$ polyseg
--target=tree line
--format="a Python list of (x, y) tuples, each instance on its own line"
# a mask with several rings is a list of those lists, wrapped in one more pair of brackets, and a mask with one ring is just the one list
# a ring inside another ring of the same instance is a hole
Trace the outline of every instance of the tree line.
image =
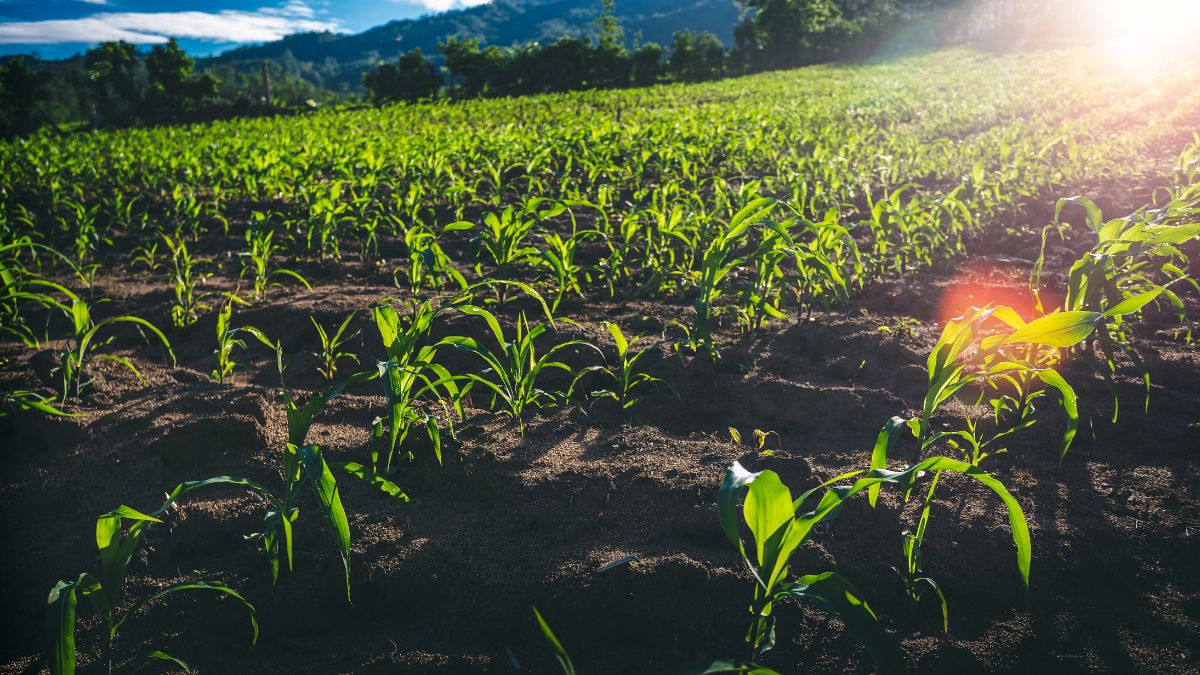
[(48, 64), (20, 55), (0, 60), (0, 137), (22, 136), (47, 126), (62, 131), (65, 125), (97, 128), (184, 122), (276, 112), (285, 107), (303, 106), (307, 101), (332, 99), (335, 95), (287, 74), (279, 64), (263, 62), (260, 72), (246, 72), (227, 65), (198, 73), (195, 61), (173, 39), (140, 54), (135, 45), (127, 42), (105, 42), (70, 61)]
[(736, 0), (741, 20), (734, 30), (736, 44), (728, 49), (710, 32), (677, 31), (667, 47), (635, 38), (632, 48), (627, 48), (625, 36), (614, 15), (613, 0), (602, 0), (602, 11), (596, 22), (597, 39), (567, 35), (550, 44), (529, 43), (513, 47), (484, 46), (479, 39), (450, 38), (437, 45), (444, 66), (440, 68), (418, 48), (401, 55), (393, 63), (382, 62), (364, 75), (364, 85), (374, 103), (429, 100), (444, 96), (455, 98), (521, 95), (582, 89), (642, 86), (671, 81), (695, 82), (765, 70), (794, 67), (833, 60), (858, 58), (875, 53), (895, 30), (908, 21), (958, 3), (962, 0)]
[[(710, 32), (677, 31), (670, 45), (664, 46), (635, 37), (631, 47), (614, 13), (613, 0), (601, 0), (601, 11), (595, 23), (594, 36), (566, 36), (547, 44), (531, 43), (507, 47), (482, 44), (479, 39), (448, 38), (437, 46), (440, 65), (417, 49), (399, 55), (395, 61), (380, 63), (363, 75), (367, 94), (373, 103), (536, 94), (546, 92), (647, 85), (671, 81), (694, 82), (747, 73), (871, 55), (903, 26), (963, 0), (737, 0), (740, 20), (734, 31), (735, 44), (728, 48)], [(288, 75), (279, 64), (264, 62), (258, 74), (229, 66), (198, 73), (193, 60), (172, 40), (141, 55), (129, 42), (106, 42), (53, 72), (18, 56), (0, 61), (0, 136), (23, 135), (50, 124), (58, 128), (64, 121), (96, 127), (168, 123), (277, 112), (335, 99), (338, 95)]]

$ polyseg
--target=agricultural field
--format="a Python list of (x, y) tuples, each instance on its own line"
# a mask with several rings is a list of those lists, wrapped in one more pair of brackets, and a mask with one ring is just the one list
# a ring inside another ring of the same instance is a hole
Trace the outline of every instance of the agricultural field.
[(0, 143), (0, 369), (5, 457), (0, 503), (8, 534), (0, 558), (4, 611), (0, 672), (422, 673), (1185, 672), (1200, 669), (1200, 468), (1200, 354), (1194, 341), (1200, 298), (1191, 263), (1200, 252), (1200, 63), (1179, 63), (1147, 75), (1083, 50), (996, 54), (958, 49), (866, 65), (820, 66), (698, 84), (435, 104), (32, 138)]

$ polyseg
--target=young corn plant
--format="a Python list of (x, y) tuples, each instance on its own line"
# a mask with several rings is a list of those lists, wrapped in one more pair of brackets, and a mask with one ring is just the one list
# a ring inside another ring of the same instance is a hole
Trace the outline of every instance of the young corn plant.
[(192, 257), (183, 238), (173, 238), (165, 233), (161, 237), (170, 254), (174, 299), (170, 312), (173, 325), (181, 328), (193, 324), (204, 311), (211, 308), (202, 301), (206, 294), (198, 290), (198, 286), (213, 274), (198, 271), (202, 261), (198, 261)]
[(239, 254), (243, 257), (243, 267), (240, 276), (244, 278), (250, 272), (253, 284), (253, 295), (256, 300), (262, 300), (265, 296), (268, 288), (282, 285), (276, 279), (283, 277), (291, 278), (303, 285), (306, 289), (311, 290), (311, 286), (304, 277), (292, 270), (285, 268), (271, 269), (271, 258), (278, 248), (273, 242), (274, 232), (266, 229), (258, 230), (251, 229), (246, 231), (246, 239), (250, 249)]
[(796, 302), (808, 317), (817, 306), (827, 312), (836, 304), (848, 302), (852, 288), (862, 289), (864, 282), (864, 266), (858, 247), (849, 231), (839, 223), (839, 217), (836, 209), (829, 209), (822, 221), (810, 221), (802, 217), (795, 219), (803, 233), (795, 234), (796, 244), (793, 249), (795, 273), (793, 283)]
[(70, 217), (58, 216), (59, 223), (64, 230), (70, 233), (73, 239), (73, 251), (75, 263), (82, 268), (89, 259), (93, 258), (102, 246), (112, 245), (112, 240), (101, 233), (98, 224), (101, 205), (97, 204), (87, 208), (80, 202), (75, 200), (67, 199), (62, 201), (69, 211)]
[[(834, 572), (804, 575), (790, 580), (789, 574), (792, 556), (811, 538), (815, 526), (824, 520), (835, 517), (845, 499), (868, 486), (882, 482), (883, 478), (861, 479), (854, 486), (827, 490), (812, 511), (804, 512), (805, 503), (823, 488), (862, 472), (846, 474), (807, 491), (794, 500), (790, 491), (773, 471), (750, 473), (736, 462), (727, 469), (718, 496), (718, 513), (722, 529), (754, 577), (755, 587), (750, 607), (751, 623), (745, 638), (747, 646), (746, 663), (757, 663), (776, 643), (775, 605), (787, 599), (804, 599), (836, 613), (843, 619), (848, 631), (863, 644), (881, 673), (903, 672), (903, 658), (896, 643), (879, 625), (877, 617), (851, 582)], [(744, 489), (746, 493), (741, 515), (750, 533), (750, 546), (745, 545), (738, 523), (737, 500)]]
[(439, 416), (433, 412), (435, 403), (444, 411), (451, 405), (461, 419), (462, 413), (460, 398), (462, 394), (455, 377), (435, 361), (439, 348), (452, 343), (450, 337), (430, 344), (429, 334), (435, 320), (444, 312), (461, 308), (469, 303), (469, 293), (461, 293), (435, 309), (428, 300), (418, 305), (407, 318), (402, 318), (390, 303), (381, 303), (372, 311), (387, 358), (378, 365), (388, 413), (386, 420), (377, 420), (374, 426), (371, 454), (371, 475), (389, 477), (395, 472), (392, 462), (396, 449), (414, 428), (424, 429), (439, 463), (442, 459), (440, 423), (443, 419), (452, 432), (452, 422), (448, 414)]
[(557, 344), (539, 356), (534, 342), (551, 327), (553, 323), (541, 323), (530, 326), (523, 312), (519, 316), (513, 337), (507, 339), (496, 317), (488, 311), (472, 306), (463, 306), (459, 310), (483, 318), (489, 327), (494, 343), (489, 347), (472, 338), (457, 336), (448, 339), (451, 344), (480, 358), (487, 365), (481, 373), (470, 373), (465, 377), (490, 391), (492, 409), (500, 404), (501, 412), (517, 420), (520, 434), (524, 435), (525, 421), (524, 416), (530, 410), (555, 405), (562, 396), (539, 388), (538, 380), (547, 371), (557, 369), (569, 374), (573, 371), (567, 364), (553, 359), (555, 355), (567, 347), (580, 346), (596, 349), (593, 345), (582, 340), (571, 340)]
[(906, 596), (915, 604), (920, 604), (926, 592), (933, 591), (939, 601), (941, 611), (943, 631), (949, 633), (949, 610), (945, 595), (936, 581), (925, 573), (923, 561), (923, 544), (933, 502), (933, 498), (940, 475), (936, 473), (929, 486), (920, 513), (915, 531), (904, 530), (901, 534), (901, 567), (893, 568), (901, 579)]
[[(1027, 323), (1008, 306), (992, 306), (972, 310), (948, 323), (928, 359), (929, 383), (920, 415), (909, 419), (893, 417), (880, 432), (871, 458), (871, 470), (885, 470), (890, 449), (905, 428), (918, 440), (914, 463), (929, 449), (942, 442), (963, 454), (962, 466), (975, 468), (992, 453), (1005, 450), (990, 450), (995, 442), (1034, 424), (1034, 402), (1048, 390), (1056, 390), (1068, 421), (1058, 451), (1060, 462), (1071, 446), (1078, 424), (1077, 397), (1072, 387), (1055, 369), (1062, 349), (1074, 346), (1087, 337), (1103, 321), (1119, 314), (1134, 311), (1153, 298), (1153, 292), (1113, 309), (1110, 316), (1094, 312), (1062, 312), (1046, 315)], [(924, 571), (923, 546), (939, 476), (936, 472), (927, 491), (916, 528), (902, 531), (901, 566), (896, 569), (910, 598), (919, 603), (925, 591), (931, 588), (939, 598), (944, 628), (948, 626), (947, 602), (938, 584)], [(978, 406), (990, 390), (998, 393), (989, 402), (994, 412), (994, 428), (984, 431), (974, 420), (966, 420), (963, 427), (933, 432), (933, 420), (941, 406), (972, 385), (980, 389), (973, 403)], [(870, 504), (874, 506), (880, 490), (878, 485), (869, 488)], [(999, 324), (999, 332), (985, 333), (991, 324)], [(1010, 518), (1016, 535), (1017, 524), (1010, 504)], [(1028, 563), (1023, 568), (1023, 579), (1028, 585)], [(1000, 493), (998, 483), (988, 486)], [(911, 486), (903, 492), (907, 502)]]
[[(39, 254), (46, 254), (57, 259), (79, 275), (79, 270), (69, 258), (52, 248), (38, 244), (25, 237), (0, 246), (0, 333), (5, 333), (17, 338), (28, 347), (39, 348), (43, 342), (33, 330), (22, 311), (25, 304), (32, 304), (44, 309), (53, 309), (56, 303), (53, 293), (70, 294), (69, 290), (57, 283), (40, 278), (29, 268), (34, 265), (40, 265)], [(30, 256), (28, 265), (22, 256)]]
[(114, 341), (115, 336), (107, 335), (108, 329), (120, 324), (129, 324), (148, 331), (163, 345), (174, 366), (175, 356), (165, 335), (149, 321), (135, 316), (125, 315), (105, 318), (97, 322), (93, 317), (94, 306), (67, 289), (60, 286), (56, 289), (65, 295), (70, 304), (47, 297), (49, 305), (58, 310), (71, 322), (71, 332), (66, 350), (60, 353), (59, 363), (54, 370), (59, 374), (62, 390), (62, 402), (72, 395), (78, 398), (91, 381), (86, 376), (89, 364), (95, 359), (113, 361), (127, 368), (144, 384), (145, 380), (138, 369), (129, 359), (113, 354), (102, 354), (97, 352)]
[[(78, 600), (79, 596), (86, 598), (96, 615), (100, 618), (104, 635), (103, 658), (108, 673), (112, 673), (115, 647), (121, 628), (146, 605), (181, 591), (210, 591), (233, 598), (247, 609), (252, 632), (251, 644), (256, 643), (259, 630), (254, 606), (234, 589), (218, 581), (195, 581), (172, 584), (152, 594), (135, 600), (127, 607), (125, 581), (130, 564), (140, 545), (146, 526), (162, 522), (161, 518), (179, 498), (197, 488), (220, 483), (255, 486), (248, 481), (227, 477), (218, 477), (212, 479), (183, 483), (175, 488), (161, 507), (148, 515), (124, 505), (100, 516), (96, 523), (96, 541), (99, 552), (99, 569), (96, 573), (84, 572), (72, 580), (61, 580), (51, 590), (47, 599), (48, 663), (51, 675), (73, 675), (76, 669), (77, 653), (75, 630)], [(146, 657), (172, 661), (190, 672), (190, 667), (183, 661), (156, 650)]]
[(164, 263), (159, 262), (159, 241), (150, 241), (134, 248), (131, 253), (131, 268), (140, 265), (144, 266), (149, 272), (154, 272), (161, 268)]
[[(1145, 385), (1145, 410), (1149, 408), (1150, 374), (1134, 344), (1133, 324), (1124, 318), (1152, 300), (1164, 299), (1175, 309), (1182, 327), (1187, 325), (1186, 306), (1172, 287), (1186, 283), (1200, 294), (1200, 285), (1184, 271), (1189, 259), (1180, 246), (1200, 237), (1200, 223), (1195, 215), (1200, 206), (1200, 175), (1186, 173), (1182, 185), (1168, 191), (1169, 201), (1159, 209), (1138, 211), (1127, 217), (1104, 221), (1101, 209), (1085, 197), (1061, 198), (1056, 205), (1056, 223), (1067, 205), (1076, 205), (1085, 209), (1087, 225), (1097, 238), (1096, 244), (1073, 264), (1068, 274), (1066, 291), (1061, 313), (1088, 312), (1100, 316), (1082, 352), (1090, 357), (1092, 344), (1099, 347), (1102, 358), (1093, 364), (1108, 385), (1113, 403), (1113, 422), (1118, 419), (1119, 405), (1115, 382), (1118, 352), (1126, 356), (1138, 371)], [(1042, 250), (1030, 279), (1030, 287), (1041, 308), (1038, 290), (1045, 254), (1046, 234), (1044, 230)]]
[(321, 260), (340, 258), (340, 245), (338, 234), (341, 225), (347, 218), (348, 204), (341, 200), (341, 192), (344, 185), (343, 181), (334, 181), (325, 186), (320, 184), (309, 204), (307, 216), (304, 220), (306, 250), (310, 252), (316, 251)]
[(231, 328), (232, 306), (232, 301), (224, 306), (218, 315), (216, 326), (217, 347), (214, 351), (215, 361), (215, 367), (210, 374), (213, 380), (219, 383), (226, 381), (233, 373), (238, 364), (233, 360), (234, 349), (246, 350), (247, 346), (245, 341), (238, 336), (242, 333), (248, 334), (274, 351), (275, 345), (261, 330), (249, 325), (236, 328)]
[(602, 399), (610, 399), (623, 411), (631, 409), (639, 403), (645, 390), (660, 384), (674, 391), (673, 387), (662, 379), (639, 369), (638, 361), (657, 347), (656, 343), (637, 350), (633, 349), (643, 336), (636, 336), (632, 340), (626, 337), (617, 324), (606, 322), (605, 326), (613, 339), (617, 355), (616, 365), (600, 365), (590, 366), (580, 369), (567, 393), (569, 399), (575, 387), (586, 375), (595, 374), (603, 376), (611, 382), (609, 388), (594, 389), (589, 395), (593, 402)]
[(466, 279), (453, 265), (453, 261), (441, 246), (441, 240), (447, 233), (474, 229), (474, 223), (459, 221), (447, 225), (439, 232), (426, 225), (413, 225), (404, 231), (404, 240), (408, 255), (408, 265), (397, 268), (393, 273), (393, 278), (397, 287), (407, 289), (415, 297), (423, 297), (425, 293), (442, 290), (453, 283), (461, 290), (468, 286)]
[[(777, 452), (782, 450), (782, 440), (778, 432), (774, 431), (765, 431), (761, 429), (755, 428), (752, 431), (754, 439), (753, 447), (758, 452), (760, 457), (767, 457), (773, 455)], [(733, 442), (738, 445), (742, 444), (743, 440), (742, 434), (734, 427), (728, 427), (728, 431)], [(768, 439), (774, 438), (775, 450), (767, 448)]]
[[(775, 201), (769, 198), (759, 198), (752, 201), (732, 217), (728, 227), (714, 238), (704, 255), (701, 266), (701, 278), (697, 287), (694, 323), (688, 334), (695, 348), (702, 349), (715, 362), (721, 358), (711, 331), (720, 310), (716, 303), (724, 293), (723, 280), (748, 261), (753, 255), (735, 255), (737, 248), (753, 227), (761, 226), (775, 233), (786, 240), (790, 240), (790, 236), (782, 226), (764, 219), (775, 209)], [(758, 303), (760, 312), (765, 312), (766, 303), (760, 296), (759, 301), (751, 301), (752, 305)]]
[(81, 414), (66, 412), (52, 405), (53, 399), (31, 391), (21, 390), (13, 390), (6, 392), (0, 393), (0, 418), (8, 415), (10, 410), (14, 408), (21, 410), (35, 410), (52, 416), (77, 417)]
[[(935, 456), (922, 460), (899, 472), (875, 467), (865, 476), (845, 485), (826, 490), (812, 511), (803, 512), (805, 503), (819, 491), (835, 483), (860, 475), (861, 471), (844, 474), (803, 493), (795, 501), (773, 472), (748, 473), (737, 462), (728, 469), (718, 497), (718, 513), (727, 537), (736, 545), (754, 576), (757, 585), (750, 608), (753, 620), (746, 637), (751, 662), (759, 659), (775, 642), (774, 604), (789, 597), (809, 599), (841, 615), (850, 632), (864, 644), (880, 672), (901, 672), (903, 663), (895, 643), (880, 627), (859, 593), (848, 581), (832, 572), (801, 577), (795, 582), (786, 581), (791, 555), (810, 538), (815, 524), (836, 516), (844, 502), (853, 495), (866, 490), (872, 507), (883, 484), (897, 484), (906, 503), (920, 479), (932, 473), (935, 482), (943, 471), (959, 472), (978, 480), (998, 495), (1007, 509), (1017, 556), (1017, 566), (1023, 586), (1028, 589), (1032, 547), (1027, 522), (1019, 504), (999, 481), (977, 467), (948, 457)], [(738, 531), (735, 512), (737, 496), (743, 488), (748, 488), (743, 517), (753, 537), (755, 557), (750, 557)], [(760, 479), (764, 484), (753, 488)]]
[(786, 223), (775, 227), (764, 229), (762, 239), (756, 249), (746, 257), (745, 262), (750, 268), (749, 278), (740, 295), (737, 310), (739, 325), (747, 336), (754, 336), (769, 318), (783, 320), (787, 318), (781, 307), (785, 276), (784, 262), (795, 257), (796, 244), (788, 232)]
[[(525, 242), (531, 232), (540, 222), (558, 215), (567, 209), (562, 203), (553, 204), (539, 211), (539, 207), (550, 201), (540, 197), (529, 201), (519, 210), (510, 206), (497, 213), (491, 213), (486, 216), (478, 234), (472, 241), (472, 247), (476, 252), (477, 262), (486, 257), (494, 269), (488, 278), (503, 281), (514, 281), (517, 267), (536, 265), (542, 259), (538, 250)], [(509, 285), (502, 284), (498, 288), (498, 302), (503, 306)], [(483, 277), (481, 262), (475, 264), (476, 274)]]
[[(307, 436), (313, 422), (327, 404), (349, 385), (373, 379), (376, 373), (358, 373), (300, 405), (287, 387), (283, 379), (284, 366), (281, 346), (276, 344), (276, 353), (282, 392), (287, 414), (288, 439), (282, 455), (282, 470), (283, 488), (281, 493), (272, 492), (261, 486), (254, 487), (270, 501), (261, 530), (251, 537), (260, 540), (270, 566), (273, 580), (278, 578), (280, 559), (286, 555), (288, 570), (293, 569), (293, 530), (300, 513), (301, 499), (305, 487), (310, 486), (333, 537), (344, 567), (347, 600), (351, 598), (350, 565), (351, 544), (348, 521), (340, 497), (332, 468), (317, 445), (307, 443)], [(400, 489), (384, 481), (389, 491), (400, 494)]]
[(345, 343), (360, 334), (358, 330), (348, 336), (344, 334), (355, 314), (351, 313), (343, 321), (335, 331), (331, 334), (312, 317), (309, 318), (318, 334), (321, 345), (321, 351), (315, 355), (321, 360), (317, 371), (327, 381), (333, 381), (337, 371), (337, 366), (340, 361), (348, 360), (358, 364), (359, 360), (357, 355), (352, 352), (345, 350)]
[(541, 260), (550, 273), (554, 291), (554, 297), (550, 304), (551, 311), (556, 311), (564, 296), (569, 294), (583, 299), (583, 283), (590, 280), (590, 276), (576, 261), (576, 254), (580, 243), (590, 237), (596, 237), (601, 234), (593, 229), (577, 232), (566, 238), (556, 233), (552, 233), (541, 235), (545, 248), (540, 251)]

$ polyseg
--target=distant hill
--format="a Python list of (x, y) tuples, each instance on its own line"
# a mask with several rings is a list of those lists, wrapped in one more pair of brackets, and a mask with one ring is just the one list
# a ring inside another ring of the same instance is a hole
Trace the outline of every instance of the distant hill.
[[(201, 67), (227, 66), (256, 68), (265, 60), (276, 62), (289, 74), (334, 91), (359, 91), (363, 73), (382, 59), (393, 60), (401, 53), (419, 47), (427, 56), (438, 57), (437, 44), (449, 37), (479, 38), (487, 45), (511, 46), (531, 41), (551, 42), (565, 35), (594, 35), (594, 22), (600, 11), (600, 0), (495, 0), (489, 4), (387, 23), (357, 34), (309, 33), (292, 35), (272, 43), (238, 48), (198, 62)], [(728, 46), (733, 44), (733, 28), (739, 17), (733, 0), (616, 0), (615, 12), (630, 44), (638, 33), (643, 41), (669, 45), (675, 32), (687, 29), (712, 32)]]

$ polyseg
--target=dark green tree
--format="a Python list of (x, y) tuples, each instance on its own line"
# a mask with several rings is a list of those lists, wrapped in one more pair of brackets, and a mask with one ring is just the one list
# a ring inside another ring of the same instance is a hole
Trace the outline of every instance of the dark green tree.
[(625, 34), (614, 14), (614, 0), (602, 0), (602, 11), (596, 21), (598, 33), (598, 43), (591, 53), (591, 64), (588, 85), (595, 87), (616, 87), (628, 85), (632, 74), (632, 63), (625, 45)]
[(451, 88), (456, 95), (464, 97), (472, 97), (482, 95), (490, 82), (494, 80), (509, 60), (506, 51), (494, 46), (481, 48), (479, 38), (463, 39), (452, 37), (445, 42), (439, 43), (438, 48), (443, 54)]
[(98, 126), (122, 124), (136, 117), (143, 100), (142, 91), (144, 77), (134, 45), (127, 42), (105, 42), (85, 54), (85, 62), (93, 88), (94, 112), (94, 123)]
[(961, 2), (961, 0), (737, 0), (743, 20), (735, 29), (736, 54), (731, 55), (731, 61), (744, 63), (755, 69), (790, 67), (843, 58), (861, 58), (874, 53), (901, 24), (903, 15), (916, 20), (925, 14)]
[(687, 30), (675, 33), (669, 61), (669, 67), (672, 75), (678, 80), (694, 82), (720, 77), (723, 69), (724, 49), (719, 39), (711, 33), (705, 32), (699, 34)]
[(211, 74), (194, 74), (195, 61), (180, 48), (175, 40), (171, 39), (164, 45), (156, 45), (145, 59), (148, 82), (146, 97), (147, 109), (157, 121), (178, 119), (215, 99), (220, 82)]
[(662, 78), (665, 73), (665, 69), (663, 61), (664, 51), (662, 47), (656, 43), (651, 42), (640, 46), (634, 52), (631, 59), (633, 72), (632, 76), (634, 83), (640, 86), (652, 85)]
[(417, 48), (402, 55), (395, 64), (380, 63), (376, 70), (367, 72), (364, 76), (364, 83), (376, 104), (399, 101), (413, 102), (435, 98), (442, 85), (443, 79), (436, 66), (425, 57), (421, 50)]
[(29, 67), (24, 56), (17, 56), (0, 63), (0, 137), (9, 137), (31, 133), (49, 121), (43, 106), (46, 98), (49, 79), (46, 75), (34, 72)]
[(825, 36), (837, 26), (841, 18), (840, 12), (832, 0), (763, 0), (754, 17), (755, 33), (764, 67), (787, 67), (810, 63), (820, 58)]

